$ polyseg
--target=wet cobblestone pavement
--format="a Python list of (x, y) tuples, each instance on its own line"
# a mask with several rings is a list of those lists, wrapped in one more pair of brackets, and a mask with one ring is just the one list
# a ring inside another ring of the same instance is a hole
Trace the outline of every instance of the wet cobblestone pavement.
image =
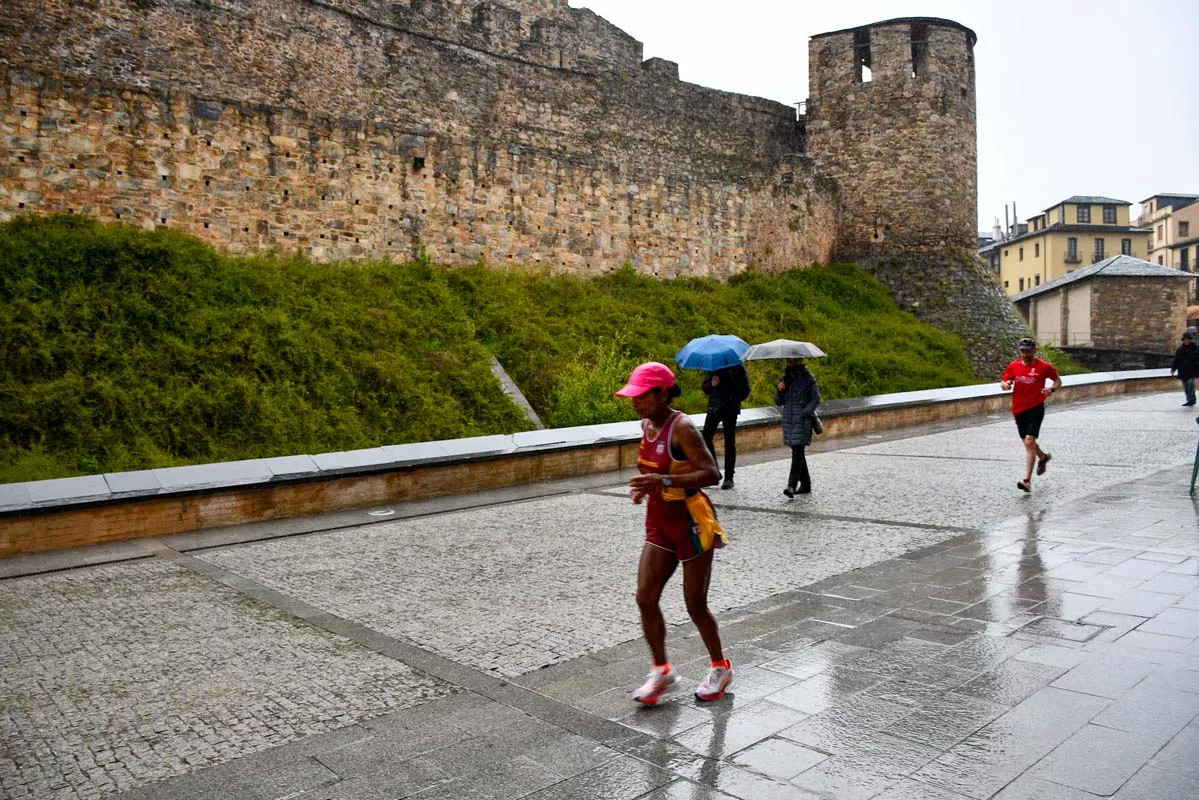
[(1042, 437), (1054, 460), (1028, 496), (1014, 490), (1023, 452), (1009, 417), (1000, 416), (818, 445), (811, 456), (815, 493), (789, 501), (780, 494), (787, 465), (780, 452), (738, 469), (736, 490), (713, 493), (734, 542), (717, 556), (711, 597), (737, 678), (724, 700), (701, 706), (688, 694), (706, 670), (706, 656), (684, 612), (677, 580), (666, 591), (669, 644), (684, 687), (653, 708), (637, 708), (629, 698), (648, 667), (632, 596), (642, 510), (629, 504), (618, 485), (306, 535), (179, 553), (166, 539), (152, 558), (0, 580), (0, 797), (22, 798), (397, 800), (401, 798), (539, 798), (997, 800), (1199, 798), (1199, 504), (1186, 494), (1197, 433), (1194, 417), (1165, 394), (1050, 409)]

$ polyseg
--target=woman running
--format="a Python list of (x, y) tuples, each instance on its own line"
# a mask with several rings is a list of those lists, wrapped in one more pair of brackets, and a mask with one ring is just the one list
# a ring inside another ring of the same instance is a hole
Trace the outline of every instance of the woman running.
[(699, 701), (712, 701), (723, 697), (734, 676), (730, 662), (724, 657), (716, 621), (706, 603), (715, 549), (728, 543), (710, 501), (700, 488), (718, 483), (719, 470), (710, 451), (688, 416), (670, 407), (673, 399), (681, 394), (672, 371), (662, 363), (650, 362), (635, 367), (627, 384), (615, 395), (630, 398), (634, 409), (642, 420), (642, 433), (638, 461), (639, 474), (629, 481), (633, 503), (647, 502), (646, 537), (639, 564), (637, 598), (644, 634), (654, 662), (646, 682), (634, 694), (635, 701), (653, 706), (678, 680), (665, 652), (665, 621), (659, 605), (662, 592), (679, 563), (683, 563), (683, 590), (688, 612), (710, 654), (711, 670), (694, 694)]

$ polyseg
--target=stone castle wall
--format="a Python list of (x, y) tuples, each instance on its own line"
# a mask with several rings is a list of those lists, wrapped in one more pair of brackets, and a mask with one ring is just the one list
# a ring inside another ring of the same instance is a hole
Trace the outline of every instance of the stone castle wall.
[(1030, 335), (1029, 329), (988, 268), (973, 249), (947, 248), (937, 251), (918, 251), (863, 257), (859, 260), (868, 271), (890, 287), (898, 305), (929, 325), (957, 334), (962, 339), (975, 374), (981, 377), (995, 379), (1015, 356), (1015, 345), (1021, 337)]
[(423, 247), (437, 262), (541, 264), (558, 271), (596, 273), (630, 262), (650, 275), (727, 275), (752, 267), (772, 271), (830, 259), (838, 218), (838, 196), (804, 157), (792, 107), (681, 83), (675, 65), (657, 58), (641, 63), (641, 44), (590, 12), (550, 0), (491, 3), (359, 0), (9, 0), (0, 25), (0, 219), (24, 212), (68, 212), (189, 232), (232, 252), (274, 250), (317, 258), (412, 257)]
[(430, 257), (445, 264), (540, 265), (553, 271), (597, 274), (631, 263), (646, 275), (724, 277), (749, 269), (778, 271), (838, 257), (861, 260), (894, 289), (898, 301), (926, 321), (963, 336), (980, 375), (1002, 366), (1025, 326), (986, 272), (950, 250), (973, 250), (976, 233), (976, 123), (972, 32), (952, 21), (910, 17), (817, 36), (810, 41), (810, 102), (800, 120), (791, 106), (679, 82), (677, 65), (661, 59), (642, 60), (642, 44), (592, 12), (551, 0), (7, 0), (0, 22), (0, 221), (21, 213), (67, 212), (186, 231), (234, 253), (277, 251), (321, 259)]
[[(845, 209), (837, 245), (838, 252), (852, 256), (931, 250), (949, 246), (975, 248), (977, 232), (977, 151), (973, 32), (948, 20), (903, 19), (813, 37), (809, 51), (811, 90), (808, 108), (807, 140), (818, 171), (840, 184)], [(863, 81), (858, 63), (868, 58), (870, 78)]]

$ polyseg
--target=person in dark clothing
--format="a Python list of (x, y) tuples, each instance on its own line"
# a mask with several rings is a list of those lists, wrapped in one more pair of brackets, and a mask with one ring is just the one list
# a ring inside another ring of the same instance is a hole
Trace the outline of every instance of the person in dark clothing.
[(787, 485), (783, 493), (788, 496), (811, 493), (811, 479), (806, 459), (805, 448), (811, 444), (814, 424), (814, 415), (820, 403), (820, 392), (815, 378), (801, 358), (788, 359), (782, 379), (778, 382), (775, 403), (782, 408), (782, 422), (784, 441), (792, 449), (792, 460)]
[(1182, 335), (1182, 344), (1176, 351), (1170, 370), (1182, 381), (1185, 398), (1184, 407), (1196, 406), (1196, 378), (1199, 378), (1199, 348), (1196, 344), (1194, 335), (1188, 331)]
[(742, 403), (750, 394), (749, 378), (744, 366), (738, 364), (714, 371), (705, 373), (702, 389), (708, 398), (707, 412), (702, 433), (703, 439), (712, 455), (716, 458), (714, 438), (718, 427), (723, 427), (724, 444), (725, 448), (723, 482), (720, 488), (726, 490), (734, 488), (734, 477), (736, 458), (736, 426)]

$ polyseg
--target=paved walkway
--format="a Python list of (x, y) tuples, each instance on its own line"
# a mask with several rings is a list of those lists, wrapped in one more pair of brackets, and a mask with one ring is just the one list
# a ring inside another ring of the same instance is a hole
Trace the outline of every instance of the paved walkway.
[[(813, 495), (789, 500), (781, 495), (787, 466), (784, 452), (756, 454), (738, 471), (736, 491), (714, 493), (733, 544), (718, 555), (711, 595), (738, 678), (725, 700), (700, 707), (685, 689), (654, 709), (636, 708), (629, 697), (648, 667), (632, 596), (643, 509), (630, 505), (617, 476), (166, 539), (46, 558), (53, 572), (0, 580), (0, 797), (14, 798), (397, 800), (401, 798), (543, 798), (987, 800), (1199, 798), (1199, 505), (1186, 493), (1198, 430), (1173, 393), (1051, 408), (1042, 438), (1054, 461), (1029, 496), (1016, 491), (1022, 450), (1009, 417), (993, 416), (816, 445)], [(673, 584), (666, 593), (672, 658), (690, 683), (704, 674), (706, 660)]]

